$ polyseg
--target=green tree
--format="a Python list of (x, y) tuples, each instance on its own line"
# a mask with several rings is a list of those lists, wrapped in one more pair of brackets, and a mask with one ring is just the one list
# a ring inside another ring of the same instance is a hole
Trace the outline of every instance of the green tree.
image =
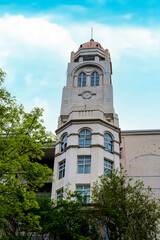
[(159, 201), (154, 198), (150, 188), (144, 190), (144, 184), (140, 181), (136, 181), (134, 184), (131, 178), (130, 180), (122, 169), (119, 173), (116, 170), (106, 176), (101, 176), (99, 180), (94, 185), (92, 193), (92, 200), (97, 208), (97, 216), (99, 224), (104, 227), (105, 226), (108, 237), (109, 240), (126, 240), (130, 239), (135, 240), (149, 240), (158, 239), (159, 230), (160, 210)]
[(39, 214), (41, 218), (40, 223), (42, 229), (39, 231), (37, 231), (37, 234), (42, 236), (42, 240), (47, 234), (54, 235), (55, 239), (62, 240), (98, 240), (99, 238), (97, 228), (97, 224), (94, 218), (92, 218), (92, 207), (85, 204), (81, 203), (81, 201), (77, 201), (77, 198), (80, 199), (80, 195), (76, 193), (72, 193), (68, 190), (66, 190), (64, 199), (59, 199), (58, 201), (54, 201), (47, 197), (38, 197), (38, 201), (40, 209), (36, 210), (36, 214)]
[(38, 215), (34, 215), (30, 210), (39, 207), (35, 197), (35, 192), (49, 180), (49, 176), (52, 176), (52, 170), (46, 166), (42, 166), (39, 162), (34, 161), (35, 158), (40, 160), (44, 153), (41, 149), (44, 148), (49, 147), (56, 138), (51, 133), (47, 132), (43, 125), (42, 114), (43, 110), (35, 107), (30, 113), (26, 113), (22, 105), (18, 105), (16, 99), (2, 86), (5, 78), (5, 74), (0, 68), (0, 236), (3, 239), (21, 239), (19, 238), (29, 239), (29, 233), (40, 228)]

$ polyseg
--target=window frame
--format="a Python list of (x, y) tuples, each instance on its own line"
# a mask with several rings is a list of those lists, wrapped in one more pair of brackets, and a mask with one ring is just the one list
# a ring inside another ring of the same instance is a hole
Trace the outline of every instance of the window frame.
[(104, 144), (105, 150), (111, 153), (113, 153), (113, 146), (114, 148), (113, 143), (113, 137), (110, 133), (106, 132), (105, 134), (104, 132)]
[(61, 141), (61, 153), (65, 152), (67, 147), (68, 134), (67, 133), (63, 135)]
[(77, 161), (77, 173), (80, 174), (90, 174), (91, 172), (91, 156), (78, 156)]
[[(90, 148), (92, 139), (92, 134), (90, 130), (86, 128), (84, 129), (82, 129), (79, 133), (79, 139), (78, 144), (80, 148)], [(82, 141), (83, 141), (83, 144), (79, 142)], [(90, 141), (88, 144), (87, 141)]]
[[(84, 184), (86, 185), (78, 184), (76, 186), (76, 190), (81, 196), (82, 197), (81, 202), (86, 204), (90, 202), (90, 184)], [(82, 189), (77, 189), (80, 188)], [(88, 190), (87, 188), (88, 186)]]
[(78, 87), (86, 87), (87, 77), (85, 73), (84, 72), (80, 72), (82, 73), (79, 73), (78, 77), (77, 86)]
[(63, 199), (63, 188), (59, 189), (56, 191), (57, 196), (56, 200), (57, 198), (57, 202), (58, 201)]
[(90, 86), (92, 87), (101, 85), (100, 84), (100, 76), (98, 72), (96, 71), (95, 71), (91, 74), (90, 79)]
[(58, 179), (60, 179), (64, 177), (65, 177), (65, 167), (66, 163), (65, 165), (66, 161), (65, 160), (61, 160), (63, 161), (59, 162), (58, 167), (59, 165), (58, 174)]
[(112, 173), (113, 169), (113, 163), (114, 165), (113, 161), (107, 160), (109, 159), (104, 159), (104, 175), (107, 176), (107, 175)]

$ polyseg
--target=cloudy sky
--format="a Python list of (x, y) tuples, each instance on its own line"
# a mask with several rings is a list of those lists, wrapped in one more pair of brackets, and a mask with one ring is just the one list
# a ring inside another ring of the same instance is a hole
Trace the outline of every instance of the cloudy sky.
[(94, 40), (100, 42), (103, 47), (110, 50), (113, 67), (114, 104), (116, 113), (118, 113), (120, 121), (120, 126), (122, 130), (143, 129), (155, 129), (160, 128), (160, 37), (160, 5), (159, 0), (83, 0), (79, 1), (63, 0), (22, 0), (13, 1), (7, 0), (0, 0), (0, 66), (7, 74), (5, 85), (10, 92), (17, 97), (19, 103), (23, 103), (27, 112), (36, 106), (44, 108), (44, 118), (47, 129), (54, 132), (57, 126), (57, 121), (60, 111), (62, 89), (66, 82), (66, 76), (67, 64), (70, 58), (70, 52), (78, 49), (79, 45), (90, 40), (91, 27), (94, 27)]

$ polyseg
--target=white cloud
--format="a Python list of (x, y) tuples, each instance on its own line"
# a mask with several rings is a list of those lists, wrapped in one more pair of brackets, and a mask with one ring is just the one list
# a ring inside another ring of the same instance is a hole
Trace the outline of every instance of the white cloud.
[[(109, 26), (101, 24), (97, 24), (92, 22), (85, 25), (86, 26), (78, 25), (70, 26), (69, 30), (73, 36), (76, 41), (81, 43), (85, 41), (85, 39), (89, 40), (90, 34), (90, 26), (93, 26), (94, 30), (94, 37), (93, 35), (94, 40), (100, 42), (104, 48), (108, 48), (110, 50), (112, 58), (117, 59), (122, 58), (124, 54), (135, 56), (142, 59), (146, 59), (153, 56), (160, 57), (160, 27), (156, 29), (152, 29), (139, 27), (126, 27), (128, 26), (119, 27)], [(76, 32), (76, 37), (75, 35)]]
[[(152, 58), (160, 58), (160, 28), (154, 29), (135, 27), (129, 27), (125, 26), (121, 27), (108, 26), (103, 24), (98, 24), (94, 22), (89, 22), (85, 24), (76, 24), (72, 22), (68, 23), (64, 21), (64, 26), (60, 25), (53, 21), (49, 16), (41, 17), (29, 17), (27, 18), (21, 15), (17, 16), (6, 15), (6, 16), (0, 18), (0, 65), (9, 73), (8, 84), (21, 102), (26, 106), (30, 105), (31, 107), (36, 106), (42, 107), (45, 109), (44, 118), (48, 129), (55, 129), (59, 112), (62, 86), (65, 85), (66, 79), (65, 73), (67, 68), (67, 64), (71, 50), (76, 51), (81, 43), (85, 42), (90, 40), (90, 32), (92, 25), (94, 29), (94, 34), (93, 38), (101, 43), (103, 47), (109, 49), (115, 67), (117, 61), (119, 64), (125, 55), (126, 59), (127, 56), (141, 59), (144, 61), (149, 60), (152, 65)], [(130, 16), (125, 15), (129, 18)]]
[[(58, 55), (66, 61), (68, 61), (70, 52), (74, 49), (76, 51), (79, 44), (90, 39), (90, 30), (92, 25), (94, 28), (94, 39), (100, 41), (104, 48), (108, 48), (115, 59), (121, 58), (124, 53), (129, 54), (142, 58), (151, 57), (152, 55), (156, 56), (160, 56), (160, 29), (153, 29), (133, 27), (113, 27), (102, 24), (97, 24), (94, 22), (83, 25), (70, 23), (70, 24), (63, 26), (50, 22), (49, 17), (33, 17), (27, 18), (21, 15), (16, 16), (6, 15), (0, 19), (0, 63), (3, 64), (5, 59), (13, 56), (20, 59), (24, 59), (25, 57), (24, 53), (28, 51), (31, 55), (32, 59), (34, 54), (38, 55), (38, 51), (42, 52), (51, 56), (52, 55), (54, 60)], [(129, 18), (132, 16), (128, 14), (123, 17)], [(41, 57), (43, 58), (43, 53)]]
[(14, 16), (6, 15), (0, 19), (0, 33), (1, 31), (0, 39), (0, 43), (1, 55), (9, 56), (13, 53), (19, 53), (19, 51), (15, 51), (23, 45), (24, 45), (30, 48), (44, 48), (47, 52), (47, 50), (51, 52), (56, 52), (61, 55), (66, 57), (66, 52), (68, 56), (68, 51), (75, 45), (73, 41), (67, 31), (62, 27), (54, 23), (50, 23), (45, 17), (36, 17), (26, 18), (22, 15)]

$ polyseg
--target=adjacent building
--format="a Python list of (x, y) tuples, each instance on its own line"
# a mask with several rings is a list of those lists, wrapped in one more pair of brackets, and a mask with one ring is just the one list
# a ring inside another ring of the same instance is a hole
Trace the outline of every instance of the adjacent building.
[(126, 169), (129, 176), (133, 178), (134, 181), (138, 180), (138, 179), (144, 182), (144, 188), (147, 188), (149, 185), (152, 189), (152, 190), (157, 198), (160, 198), (160, 130), (133, 130), (131, 131), (121, 131), (121, 157), (120, 164)]

